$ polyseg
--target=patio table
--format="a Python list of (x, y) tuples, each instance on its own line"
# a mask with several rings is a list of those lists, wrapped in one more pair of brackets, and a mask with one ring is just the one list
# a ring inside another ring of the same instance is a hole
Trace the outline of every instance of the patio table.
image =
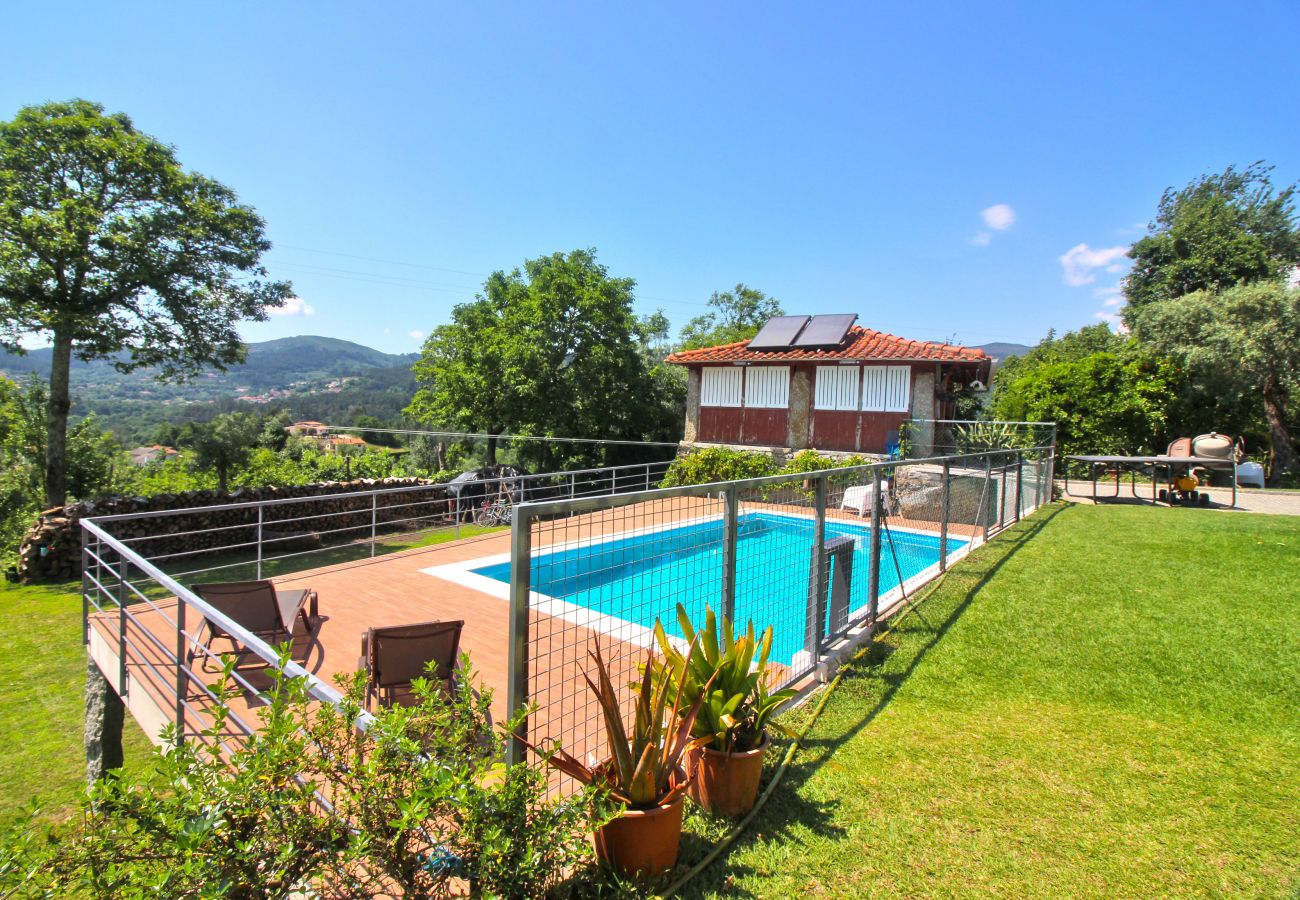
[[(1070, 492), (1069, 461), (1077, 461), (1088, 466), (1092, 484), (1092, 498), (1094, 502), (1106, 499), (1120, 498), (1122, 473), (1127, 470), (1130, 474), (1130, 493), (1136, 499), (1143, 499), (1137, 493), (1136, 476), (1139, 471), (1149, 471), (1152, 487), (1151, 503), (1158, 503), (1158, 488), (1164, 483), (1172, 496), (1175, 476), (1180, 472), (1188, 472), (1196, 466), (1226, 471), (1226, 466), (1230, 463), (1232, 467), (1232, 508), (1236, 507), (1237, 493), (1236, 460), (1188, 456), (1152, 455), (1148, 456), (1098, 455), (1067, 455), (1065, 468), (1065, 495), (1074, 496)], [(1099, 473), (1110, 471), (1115, 472), (1115, 492), (1108, 497), (1098, 495)], [(1164, 481), (1156, 475), (1163, 471), (1167, 477)]]

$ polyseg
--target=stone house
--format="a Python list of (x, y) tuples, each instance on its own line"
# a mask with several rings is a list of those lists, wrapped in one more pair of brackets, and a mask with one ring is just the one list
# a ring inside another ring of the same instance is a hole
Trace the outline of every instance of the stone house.
[(857, 316), (776, 316), (750, 341), (678, 352), (667, 357), (667, 362), (689, 368), (683, 447), (722, 446), (771, 450), (779, 456), (809, 448), (833, 454), (888, 455), (897, 445), (901, 426), (909, 420), (952, 419), (955, 386), (988, 381), (992, 359), (982, 350), (943, 343), (910, 340), (852, 324)]

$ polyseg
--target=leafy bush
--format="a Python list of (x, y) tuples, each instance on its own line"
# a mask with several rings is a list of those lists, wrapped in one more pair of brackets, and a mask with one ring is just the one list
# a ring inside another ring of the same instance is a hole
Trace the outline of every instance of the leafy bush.
[(667, 471), (662, 487), (697, 484), (706, 484), (773, 475), (779, 473), (779, 466), (770, 454), (714, 447), (693, 451), (674, 460)]
[(734, 450), (723, 448), (703, 448), (679, 457), (669, 466), (662, 487), (693, 484), (706, 484), (782, 474), (792, 474), (868, 464), (869, 460), (857, 455), (839, 460), (821, 454), (814, 450), (803, 450), (797, 453), (783, 466), (778, 465), (771, 455), (763, 452)]
[[(536, 767), (503, 765), (503, 736), (519, 724), (516, 716), (494, 733), (489, 722), (490, 692), (475, 693), (467, 663), (458, 689), (448, 696), (431, 682), (417, 682), (413, 706), (378, 711), (366, 732), (356, 728), (363, 692), (359, 678), (346, 684), (346, 699), (339, 707), (310, 703), (305, 680), (279, 677), (270, 688), (258, 731), (226, 754), (215, 748), (234, 728), (223, 709), (202, 736), (156, 757), (140, 776), (116, 774), (95, 786), (77, 816), (47, 827), (31, 819), (14, 828), (0, 844), (0, 895), (114, 897), (205, 897), (372, 896), (397, 892), (406, 897), (447, 896), (461, 882), (486, 895), (541, 896), (558, 891), (589, 855), (588, 832), (605, 807), (598, 796), (583, 793), (563, 804), (545, 801), (546, 775)], [(325, 784), (332, 813), (315, 791)]]

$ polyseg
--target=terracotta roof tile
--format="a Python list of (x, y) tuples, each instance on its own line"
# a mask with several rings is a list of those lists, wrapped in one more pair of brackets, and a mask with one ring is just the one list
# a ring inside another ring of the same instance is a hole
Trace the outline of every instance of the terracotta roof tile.
[(747, 349), (748, 341), (678, 352), (669, 356), (666, 362), (682, 365), (721, 362), (804, 362), (850, 360), (875, 361), (960, 361), (981, 362), (991, 358), (982, 350), (943, 343), (912, 340), (854, 325), (840, 347), (833, 350), (788, 349), (769, 351), (752, 351)]

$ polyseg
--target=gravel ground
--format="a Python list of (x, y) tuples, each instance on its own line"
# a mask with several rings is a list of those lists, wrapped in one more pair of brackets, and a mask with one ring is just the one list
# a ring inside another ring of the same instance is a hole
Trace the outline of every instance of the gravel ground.
[[(1205, 491), (1210, 494), (1213, 503), (1207, 508), (1231, 511), (1300, 516), (1300, 491), (1239, 489), (1236, 510), (1231, 508), (1231, 490), (1227, 488), (1210, 488)], [(1102, 503), (1150, 503), (1150, 485), (1138, 483), (1137, 490), (1140, 499), (1134, 500), (1129, 491), (1129, 483), (1125, 478), (1120, 499), (1107, 499), (1107, 494), (1114, 492), (1114, 483), (1099, 483), (1098, 493)], [(1091, 483), (1072, 479), (1070, 487), (1072, 493), (1064, 498), (1072, 502), (1091, 504)], [(1058, 480), (1058, 487), (1063, 489), (1064, 483)]]

